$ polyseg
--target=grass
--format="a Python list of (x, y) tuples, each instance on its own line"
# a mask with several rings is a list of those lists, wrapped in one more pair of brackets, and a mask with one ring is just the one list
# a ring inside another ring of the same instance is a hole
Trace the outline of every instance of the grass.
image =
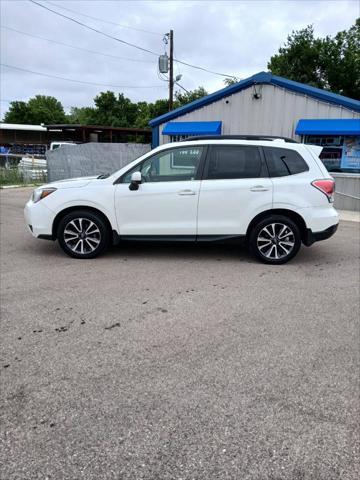
[(23, 186), (29, 185), (45, 183), (46, 181), (46, 176), (45, 174), (37, 176), (35, 179), (28, 175), (25, 176), (22, 171), (17, 168), (8, 168), (0, 167), (0, 188), (4, 186), (15, 185), (25, 185)]

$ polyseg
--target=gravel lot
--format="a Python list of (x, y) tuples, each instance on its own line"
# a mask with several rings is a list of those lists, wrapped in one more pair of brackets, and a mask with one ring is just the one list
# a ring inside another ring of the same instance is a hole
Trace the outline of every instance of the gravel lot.
[(206, 246), (156, 247), (135, 245), (113, 248), (108, 254), (92, 262), (66, 258), (56, 243), (33, 239), (24, 227), (23, 207), (30, 194), (30, 189), (1, 190), (1, 274), (2, 306), (1, 392), (2, 464), (0, 476), (3, 480), (57, 479), (62, 480), (145, 479), (328, 480), (359, 479), (359, 223), (343, 222), (334, 238), (303, 249), (294, 261), (284, 266), (266, 266), (258, 263), (244, 250), (226, 246)]

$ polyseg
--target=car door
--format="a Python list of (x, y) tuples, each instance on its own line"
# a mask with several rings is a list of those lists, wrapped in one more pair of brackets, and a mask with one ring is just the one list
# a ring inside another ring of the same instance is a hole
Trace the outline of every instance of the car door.
[(245, 235), (250, 222), (259, 212), (272, 208), (272, 194), (273, 186), (268, 174), (263, 155), (259, 147), (255, 146), (226, 144), (224, 145), (214, 145), (209, 148), (203, 179), (200, 192), (198, 212), (198, 226), (197, 230), (198, 240), (206, 239), (210, 236), (216, 236), (220, 237)]
[[(127, 172), (116, 186), (115, 193), (115, 208), (120, 237), (151, 237), (155, 239), (174, 239), (179, 238), (191, 240), (195, 240), (196, 236), (197, 212), (200, 184), (200, 171), (203, 161), (205, 147), (197, 145), (171, 148), (158, 152)], [(131, 175), (134, 171), (141, 171), (142, 181), (137, 190), (129, 190)]]

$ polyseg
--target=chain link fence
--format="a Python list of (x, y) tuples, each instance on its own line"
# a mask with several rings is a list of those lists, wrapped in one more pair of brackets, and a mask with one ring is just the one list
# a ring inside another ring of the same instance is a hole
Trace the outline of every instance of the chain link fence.
[(71, 145), (63, 145), (57, 149), (46, 153), (48, 173), (48, 182), (84, 176), (95, 176), (108, 173), (113, 173), (137, 158), (151, 150), (151, 144), (121, 143), (94, 143)]
[(29, 156), (24, 157), (20, 155), (11, 154), (9, 155), (1, 155), (0, 162), (0, 186), (19, 185), (23, 185), (41, 183), (45, 183), (47, 180), (47, 163), (45, 158), (27, 157)]

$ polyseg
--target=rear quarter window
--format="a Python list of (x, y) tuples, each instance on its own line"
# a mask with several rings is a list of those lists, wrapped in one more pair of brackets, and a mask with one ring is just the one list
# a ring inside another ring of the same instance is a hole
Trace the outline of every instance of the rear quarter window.
[(297, 174), (304, 172), (309, 171), (309, 167), (305, 161), (299, 153), (293, 150), (283, 148), (269, 147), (263, 147), (269, 172), (270, 177), (279, 177)]

